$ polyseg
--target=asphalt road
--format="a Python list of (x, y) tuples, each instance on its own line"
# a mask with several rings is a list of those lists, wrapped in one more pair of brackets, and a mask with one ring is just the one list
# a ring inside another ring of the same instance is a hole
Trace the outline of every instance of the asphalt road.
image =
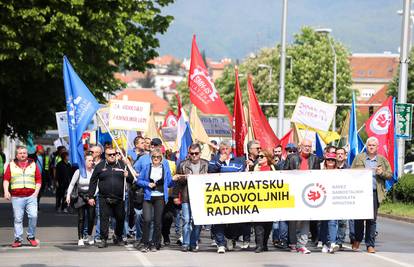
[(180, 251), (176, 244), (156, 252), (152, 252), (144, 254), (129, 246), (115, 246), (111, 245), (105, 249), (99, 249), (93, 246), (79, 248), (77, 244), (76, 223), (76, 216), (69, 214), (55, 214), (54, 209), (53, 199), (47, 198), (42, 201), (37, 230), (37, 237), (42, 242), (39, 248), (24, 247), (13, 249), (9, 246), (13, 239), (12, 216), (11, 203), (0, 199), (0, 267), (14, 266), (29, 267), (35, 266), (44, 267), (60, 266), (64, 267), (75, 266), (180, 266), (235, 266), (239, 267), (250, 266), (276, 267), (299, 266), (361, 266), (365, 267), (414, 266), (414, 224), (383, 218), (378, 219), (379, 235), (377, 241), (377, 254), (370, 254), (363, 252), (354, 252), (349, 249), (332, 254), (321, 254), (320, 249), (312, 248), (312, 254), (306, 255), (278, 250), (270, 246), (270, 251), (258, 254), (251, 251), (243, 251), (239, 250), (227, 252), (223, 255), (218, 255), (215, 248), (210, 246), (209, 232), (203, 232), (200, 247), (200, 252), (196, 253), (189, 252), (185, 253)]

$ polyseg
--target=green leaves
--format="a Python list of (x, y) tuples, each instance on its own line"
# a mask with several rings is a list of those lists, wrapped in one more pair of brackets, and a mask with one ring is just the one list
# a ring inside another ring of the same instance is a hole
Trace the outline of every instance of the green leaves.
[(0, 74), (0, 135), (4, 133), (22, 137), (26, 136), (28, 131), (38, 134), (48, 127), (55, 127), (54, 112), (65, 110), (62, 70), (62, 57), (66, 54), (79, 75), (98, 99), (104, 101), (103, 93), (111, 93), (121, 87), (120, 82), (114, 79), (113, 74), (121, 66), (127, 69), (144, 70), (148, 61), (157, 55), (156, 48), (160, 45), (155, 35), (165, 32), (172, 20), (171, 16), (161, 14), (161, 7), (170, 4), (172, 0), (153, 1), (149, 0), (125, 0), (109, 1), (103, 0), (87, 1), (79, 0), (47, 1), (15, 1), (0, 2)]

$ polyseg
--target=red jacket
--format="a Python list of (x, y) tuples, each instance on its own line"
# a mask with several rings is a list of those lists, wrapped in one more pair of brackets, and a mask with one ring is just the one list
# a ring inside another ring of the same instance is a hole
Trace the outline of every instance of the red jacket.
[[(27, 188), (24, 188), (20, 189), (15, 189), (10, 192), (12, 196), (17, 197), (27, 197), (32, 195), (35, 191), (34, 189)], [(24, 162), (20, 162), (16, 160), (14, 160), (15, 164), (21, 168), (25, 168), (30, 165), (33, 161), (32, 159), (28, 159), (28, 161)], [(37, 165), (36, 164), (35, 179), (35, 183), (37, 184), (41, 184), (41, 182), (42, 178), (41, 173)], [(9, 164), (6, 169), (4, 176), (4, 180), (10, 182), (11, 178), (11, 175), (10, 164)]]

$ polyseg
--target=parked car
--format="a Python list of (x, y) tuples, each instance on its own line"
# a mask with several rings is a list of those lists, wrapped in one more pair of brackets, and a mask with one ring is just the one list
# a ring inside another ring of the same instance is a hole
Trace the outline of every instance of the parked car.
[(414, 162), (408, 162), (410, 163), (406, 163), (404, 166), (404, 174), (413, 174), (414, 172)]

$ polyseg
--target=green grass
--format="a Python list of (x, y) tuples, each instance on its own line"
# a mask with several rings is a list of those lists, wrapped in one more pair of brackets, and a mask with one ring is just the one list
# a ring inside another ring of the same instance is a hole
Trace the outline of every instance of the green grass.
[(392, 215), (405, 217), (410, 218), (414, 218), (414, 203), (406, 204), (408, 203), (396, 202), (394, 203), (390, 202), (384, 202), (380, 204), (379, 213), (387, 214)]

